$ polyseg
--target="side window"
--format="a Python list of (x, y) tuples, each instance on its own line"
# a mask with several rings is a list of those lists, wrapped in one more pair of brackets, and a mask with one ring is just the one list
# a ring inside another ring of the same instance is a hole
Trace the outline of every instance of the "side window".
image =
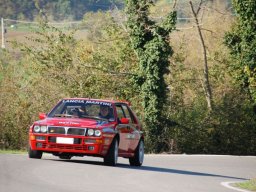
[(133, 115), (130, 111), (126, 105), (121, 106), (123, 107), (126, 118), (128, 118), (130, 122), (134, 124), (135, 123), (135, 119)]
[(130, 108), (129, 107), (129, 112), (133, 123), (136, 124), (138, 124), (138, 121), (136, 117), (134, 116), (137, 116), (132, 113)]
[(129, 121), (133, 123), (131, 119), (130, 114), (127, 107), (128, 106), (122, 105), (125, 115), (125, 117), (129, 119)]
[(117, 112), (117, 116), (119, 120), (124, 117), (125, 117), (122, 107), (119, 105), (117, 105), (116, 108)]

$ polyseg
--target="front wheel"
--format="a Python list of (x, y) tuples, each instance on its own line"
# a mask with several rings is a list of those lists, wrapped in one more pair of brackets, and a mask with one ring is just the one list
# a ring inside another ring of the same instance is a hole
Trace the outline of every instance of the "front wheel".
[(43, 152), (42, 151), (32, 150), (30, 146), (29, 148), (29, 151), (28, 152), (29, 158), (41, 159), (42, 157)]
[(144, 144), (143, 140), (140, 140), (140, 141), (135, 151), (134, 156), (134, 157), (129, 158), (129, 162), (131, 166), (141, 166), (144, 160)]
[(114, 139), (107, 154), (104, 158), (104, 163), (105, 165), (114, 166), (117, 164), (118, 156), (118, 143), (117, 139)]

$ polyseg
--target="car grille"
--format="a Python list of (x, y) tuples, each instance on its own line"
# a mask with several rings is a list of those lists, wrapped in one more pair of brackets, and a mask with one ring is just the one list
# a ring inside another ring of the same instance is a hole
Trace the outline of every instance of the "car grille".
[(55, 144), (47, 144), (43, 143), (42, 146), (42, 148), (54, 149), (69, 150), (80, 150), (82, 151), (87, 150), (87, 147), (83, 145), (71, 145)]
[(71, 128), (69, 128), (67, 132), (68, 135), (85, 135), (85, 129)]
[(48, 127), (48, 133), (53, 134), (66, 134), (65, 128), (63, 127)]
[(86, 128), (81, 128), (65, 127), (61, 127), (49, 126), (48, 129), (48, 133), (51, 134), (58, 134), (73, 135), (84, 136), (86, 132)]

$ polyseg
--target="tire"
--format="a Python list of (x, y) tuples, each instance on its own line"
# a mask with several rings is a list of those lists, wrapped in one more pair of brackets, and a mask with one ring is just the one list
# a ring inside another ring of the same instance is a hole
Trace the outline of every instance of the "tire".
[(67, 155), (60, 155), (59, 158), (65, 160), (70, 160), (72, 157), (73, 156)]
[(110, 166), (116, 166), (118, 158), (118, 142), (116, 138), (114, 138), (114, 139), (107, 154), (104, 158), (104, 164)]
[(129, 162), (131, 166), (141, 166), (143, 164), (144, 156), (144, 144), (143, 140), (140, 140), (140, 141), (135, 151), (134, 156), (134, 157), (129, 158)]
[(43, 158), (42, 157), (43, 152), (42, 151), (32, 150), (30, 146), (29, 149), (28, 153), (29, 157), (30, 158), (39, 159)]

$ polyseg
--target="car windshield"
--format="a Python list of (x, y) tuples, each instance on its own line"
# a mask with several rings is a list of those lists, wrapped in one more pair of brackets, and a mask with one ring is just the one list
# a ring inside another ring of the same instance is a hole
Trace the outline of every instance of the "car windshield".
[(114, 121), (113, 111), (112, 104), (108, 102), (103, 102), (99, 101), (75, 99), (73, 100), (69, 99), (71, 100), (62, 100), (48, 115), (48, 117), (52, 117), (81, 118), (87, 118), (99, 120), (103, 120)]

